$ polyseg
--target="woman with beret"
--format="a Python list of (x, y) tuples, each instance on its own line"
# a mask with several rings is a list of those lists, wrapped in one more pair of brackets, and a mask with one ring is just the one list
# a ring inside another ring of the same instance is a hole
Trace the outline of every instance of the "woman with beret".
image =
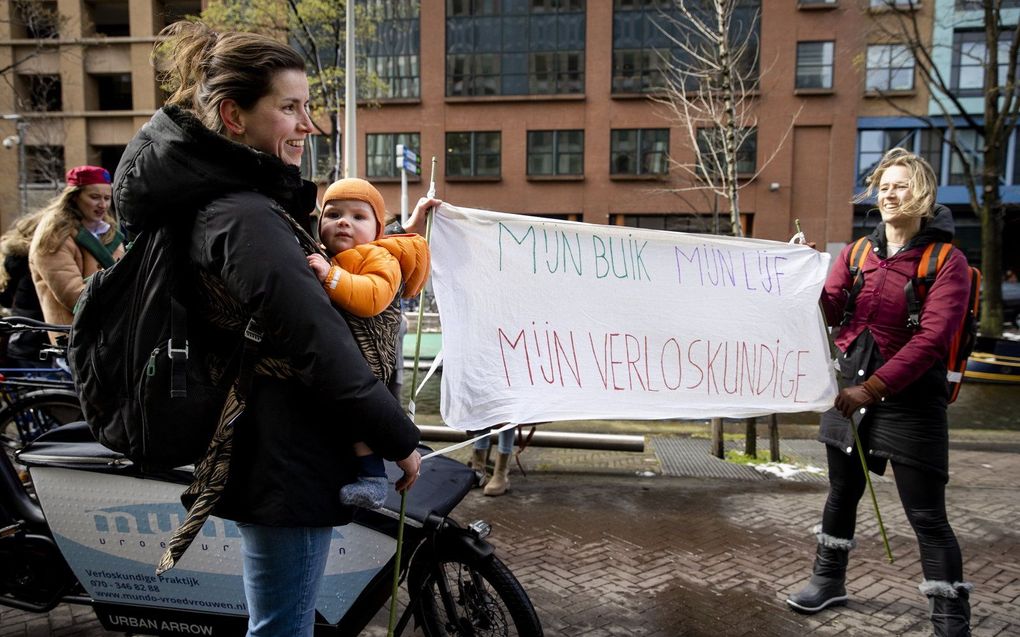
[(87, 277), (101, 269), (109, 267), (124, 254), (123, 238), (111, 213), (111, 178), (109, 172), (101, 167), (84, 165), (70, 169), (66, 175), (66, 188), (44, 208), (29, 250), (29, 264), (45, 321), (56, 324), (71, 324), (73, 307), (84, 288)]

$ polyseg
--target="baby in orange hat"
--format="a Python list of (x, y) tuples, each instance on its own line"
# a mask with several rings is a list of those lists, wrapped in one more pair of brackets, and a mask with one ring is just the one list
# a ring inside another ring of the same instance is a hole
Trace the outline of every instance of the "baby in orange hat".
[[(427, 242), (418, 234), (384, 235), (385, 204), (379, 191), (367, 181), (357, 178), (346, 178), (333, 183), (325, 191), (318, 229), (320, 239), (332, 257), (330, 263), (318, 255), (310, 255), (307, 262), (322, 283), (333, 304), (343, 312), (357, 343), (374, 374), (384, 383), (389, 383), (396, 366), (396, 348), (402, 316), (398, 297), (411, 298), (419, 293), (429, 274), (430, 256)], [(341, 487), (340, 497), (343, 504), (378, 509), (384, 503), (388, 485), (382, 458), (362, 442), (355, 442), (354, 449), (359, 461), (359, 480)]]

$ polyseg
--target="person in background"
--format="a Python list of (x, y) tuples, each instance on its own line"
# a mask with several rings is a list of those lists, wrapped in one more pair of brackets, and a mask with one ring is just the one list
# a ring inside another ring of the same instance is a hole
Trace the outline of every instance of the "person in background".
[[(11, 228), (0, 237), (0, 306), (10, 309), (8, 314), (42, 321), (43, 314), (32, 278), (29, 265), (29, 249), (35, 230), (44, 211), (39, 210), (18, 218)], [(41, 332), (22, 331), (12, 334), (8, 339), (6, 353), (7, 365), (11, 367), (28, 368), (43, 367), (48, 364), (40, 360), (39, 353), (46, 336)]]
[[(307, 263), (294, 226), (315, 208), (315, 185), (301, 180), (299, 166), (312, 125), (309, 115), (309, 86), (302, 57), (286, 44), (258, 34), (215, 31), (198, 21), (179, 21), (162, 30), (153, 58), (171, 97), (124, 149), (114, 190), (118, 213), (129, 228), (142, 230), (162, 219), (186, 221), (189, 265), (200, 281), (214, 281), (231, 303), (253, 317), (262, 331), (258, 362), (277, 361), (270, 373), (255, 371), (234, 431), (224, 490), (202, 501), (216, 515), (237, 522), (241, 535), (249, 636), (310, 637), (314, 631), (316, 602), (335, 526), (350, 522), (354, 510), (341, 504), (337, 494), (342, 485), (355, 481), (358, 466), (350, 443), (359, 439), (404, 471), (395, 488), (400, 492), (412, 487), (420, 472), (419, 433), (396, 400), (368, 368), (343, 318), (335, 311)], [(198, 321), (187, 336), (201, 339), (228, 361), (238, 338), (207, 321)], [(177, 563), (172, 551), (160, 565)]]
[(906, 286), (915, 277), (924, 248), (934, 242), (951, 243), (955, 230), (949, 209), (935, 203), (937, 184), (934, 172), (925, 159), (898, 147), (887, 152), (871, 175), (860, 201), (875, 193), (882, 220), (870, 237), (873, 249), (867, 253), (862, 269), (863, 280), (856, 292), (850, 269), (851, 243), (841, 253), (824, 286), (821, 302), (829, 326), (841, 326), (837, 335), (839, 391), (834, 408), (823, 414), (818, 439), (826, 444), (830, 488), (817, 533), (817, 550), (812, 574), (807, 585), (787, 598), (788, 606), (808, 615), (848, 600), (845, 584), (849, 553), (853, 547), (858, 505), (867, 483), (854, 441), (851, 418), (855, 420), (870, 470), (881, 475), (891, 462), (899, 497), (918, 541), (924, 580), (918, 588), (929, 600), (929, 615), (937, 637), (970, 635), (970, 584), (964, 582), (962, 556), (958, 541), (947, 519), (945, 492), (949, 476), (947, 407), (949, 395), (945, 357), (964, 316), (970, 283), (968, 264), (961, 251), (953, 249), (924, 298), (918, 327), (909, 325)]
[[(333, 304), (343, 312), (357, 343), (374, 374), (389, 387), (398, 365), (397, 356), (403, 318), (400, 305), (400, 297), (412, 297), (420, 292), (429, 274), (429, 248), (423, 237), (417, 234), (384, 235), (385, 204), (382, 195), (369, 182), (358, 178), (345, 178), (332, 183), (325, 192), (318, 227), (318, 236), (332, 258), (329, 263), (319, 254), (308, 255), (307, 260)], [(382, 458), (362, 441), (353, 443), (360, 467), (358, 481), (341, 487), (340, 498), (344, 504), (373, 509), (383, 507), (388, 485)]]
[(505, 494), (509, 487), (509, 473), (510, 457), (513, 452), (515, 429), (507, 429), (498, 434), (497, 454), (492, 475), (486, 478), (487, 470), (487, 459), (491, 443), (489, 435), (482, 437), (475, 441), (473, 447), (473, 454), (469, 464), (473, 469), (482, 473), (484, 486), (483, 493), (487, 496), (499, 496)]
[[(73, 317), (73, 309), (90, 275), (110, 266), (124, 255), (123, 238), (111, 213), (111, 175), (105, 168), (85, 165), (75, 167), (67, 171), (65, 189), (43, 209), (29, 250), (29, 265), (45, 322), (56, 324), (70, 324)], [(54, 333), (50, 339), (57, 340)]]

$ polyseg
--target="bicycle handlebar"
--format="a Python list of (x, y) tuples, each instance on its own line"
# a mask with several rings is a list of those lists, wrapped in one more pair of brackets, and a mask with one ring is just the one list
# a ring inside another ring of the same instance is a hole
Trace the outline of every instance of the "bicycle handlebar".
[(34, 331), (69, 332), (71, 326), (47, 323), (26, 317), (13, 316), (0, 318), (0, 334), (5, 334), (23, 331)]

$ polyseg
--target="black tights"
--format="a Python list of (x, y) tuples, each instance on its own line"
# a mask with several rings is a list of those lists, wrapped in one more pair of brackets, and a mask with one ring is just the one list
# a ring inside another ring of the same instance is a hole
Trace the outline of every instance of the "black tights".
[[(945, 484), (939, 477), (928, 471), (898, 462), (892, 462), (895, 481), (904, 510), (918, 540), (923, 573), (926, 579), (953, 582), (962, 582), (962, 556), (956, 537), (947, 519), (945, 500)], [(823, 512), (822, 529), (825, 534), (844, 539), (853, 539), (858, 504), (866, 488), (865, 476), (856, 449), (850, 456), (826, 444), (828, 459), (830, 488)]]

